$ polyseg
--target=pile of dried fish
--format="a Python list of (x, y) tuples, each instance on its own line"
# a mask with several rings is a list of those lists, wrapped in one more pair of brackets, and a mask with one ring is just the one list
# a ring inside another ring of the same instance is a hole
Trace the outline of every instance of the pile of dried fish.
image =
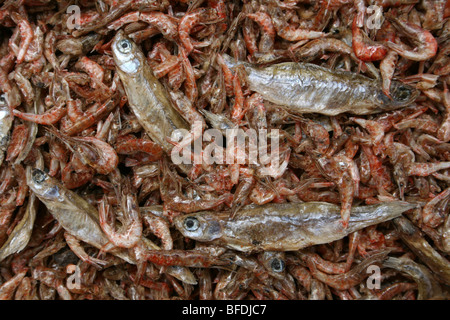
[(204, 299), (375, 300), (449, 299), (450, 280), (450, 68), (450, 8), (445, 0), (251, 0), (247, 1), (57, 0), (2, 0), (0, 10), (0, 299), (31, 300), (69, 299), (116, 300)]

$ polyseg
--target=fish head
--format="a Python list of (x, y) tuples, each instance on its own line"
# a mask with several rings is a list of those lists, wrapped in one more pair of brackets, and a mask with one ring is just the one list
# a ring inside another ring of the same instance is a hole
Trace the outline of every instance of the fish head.
[(285, 276), (286, 265), (285, 260), (285, 252), (281, 251), (265, 251), (258, 254), (258, 261), (262, 264), (269, 274), (278, 279), (282, 280)]
[(49, 200), (55, 200), (59, 201), (62, 197), (62, 189), (59, 184), (57, 180), (50, 176), (44, 171), (37, 168), (28, 167), (26, 172), (27, 182), (28, 185), (31, 189), (38, 197)]
[(393, 81), (390, 88), (390, 97), (386, 96), (384, 93), (380, 93), (380, 98), (383, 105), (383, 109), (388, 110), (392, 110), (409, 105), (415, 101), (419, 94), (419, 91), (413, 87), (398, 81)]
[(222, 227), (220, 222), (218, 218), (213, 215), (206, 212), (199, 212), (197, 213), (189, 214), (185, 215), (177, 216), (174, 220), (175, 227), (186, 237), (196, 240), (201, 241), (211, 241), (221, 237), (222, 235)]
[(123, 73), (131, 75), (136, 73), (142, 68), (144, 59), (145, 58), (135, 42), (128, 38), (121, 29), (114, 37), (113, 42), (111, 46), (114, 60), (117, 68)]

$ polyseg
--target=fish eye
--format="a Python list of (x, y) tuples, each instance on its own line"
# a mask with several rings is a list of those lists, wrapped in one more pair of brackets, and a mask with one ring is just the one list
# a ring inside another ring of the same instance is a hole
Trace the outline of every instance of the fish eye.
[(273, 258), (270, 264), (272, 271), (279, 273), (279, 272), (283, 272), (285, 268), (285, 264), (284, 261), (278, 258)]
[(43, 182), (45, 180), (46, 176), (45, 172), (42, 171), (38, 169), (35, 169), (32, 174), (32, 178), (35, 182), (39, 184)]
[(121, 53), (125, 54), (130, 52), (132, 47), (132, 46), (131, 42), (127, 39), (122, 39), (118, 44), (118, 49)]
[(402, 86), (401, 86), (396, 90), (395, 95), (398, 100), (407, 100), (411, 95), (411, 91), (408, 87)]
[(193, 217), (187, 217), (184, 221), (184, 226), (186, 230), (191, 231), (196, 231), (199, 227), (199, 222), (197, 218)]

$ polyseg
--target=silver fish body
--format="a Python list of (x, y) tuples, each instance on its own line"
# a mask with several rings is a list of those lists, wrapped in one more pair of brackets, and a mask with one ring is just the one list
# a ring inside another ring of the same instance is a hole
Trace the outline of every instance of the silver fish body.
[(346, 112), (361, 115), (369, 114), (396, 109), (411, 104), (418, 95), (418, 91), (408, 85), (393, 81), (391, 88), (391, 98), (387, 97), (382, 91), (380, 82), (356, 73), (328, 69), (314, 64), (306, 63), (286, 62), (263, 67), (259, 67), (246, 62), (235, 61), (231, 56), (224, 55), (224, 59), (229, 68), (243, 66), (247, 75), (247, 79), (250, 89), (259, 93), (267, 100), (277, 105), (284, 106), (287, 111), (295, 114), (316, 113), (332, 116)]
[(179, 216), (174, 219), (175, 227), (185, 236), (195, 240), (208, 242), (245, 252), (254, 252), (266, 250), (275, 251), (295, 251), (313, 245), (328, 243), (341, 239), (354, 231), (398, 217), (404, 212), (415, 207), (415, 205), (400, 201), (395, 201), (371, 205), (353, 207), (348, 227), (342, 228), (339, 206), (323, 202), (289, 203), (276, 204), (272, 203), (260, 206), (251, 205), (243, 208), (231, 219), (229, 212), (200, 212)]
[[(171, 138), (174, 131), (181, 130), (190, 131), (190, 126), (176, 110), (172, 103), (170, 96), (166, 89), (155, 76), (144, 55), (135, 43), (125, 36), (124, 32), (119, 30), (114, 39), (112, 45), (112, 50), (116, 68), (126, 92), (129, 106), (146, 132), (154, 142), (158, 143), (168, 155), (174, 146), (166, 140)], [(183, 171), (186, 171), (186, 167), (180, 166)]]

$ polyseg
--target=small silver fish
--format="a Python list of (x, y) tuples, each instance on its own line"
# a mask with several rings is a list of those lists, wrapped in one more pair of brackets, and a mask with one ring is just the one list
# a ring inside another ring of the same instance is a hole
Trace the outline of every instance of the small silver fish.
[(272, 203), (260, 206), (251, 205), (243, 208), (236, 214), (234, 218), (230, 218), (229, 212), (211, 212), (207, 211), (178, 216), (174, 220), (175, 227), (185, 236), (192, 239), (211, 243), (244, 252), (271, 251), (295, 251), (309, 246), (333, 242), (344, 237), (353, 232), (400, 216), (404, 212), (417, 206), (400, 200), (372, 205), (353, 207), (347, 229), (343, 228), (340, 219), (340, 207), (333, 204), (322, 202), (290, 203)]
[(261, 94), (265, 100), (284, 107), (287, 111), (295, 114), (316, 113), (332, 116), (346, 112), (361, 115), (370, 114), (397, 109), (413, 103), (419, 94), (418, 90), (400, 82), (393, 81), (390, 89), (391, 99), (382, 92), (381, 82), (355, 73), (328, 69), (314, 64), (306, 63), (285, 62), (265, 67), (259, 67), (246, 62), (235, 61), (232, 57), (224, 55), (224, 60), (229, 68), (243, 66), (247, 74), (247, 79), (250, 89)]

